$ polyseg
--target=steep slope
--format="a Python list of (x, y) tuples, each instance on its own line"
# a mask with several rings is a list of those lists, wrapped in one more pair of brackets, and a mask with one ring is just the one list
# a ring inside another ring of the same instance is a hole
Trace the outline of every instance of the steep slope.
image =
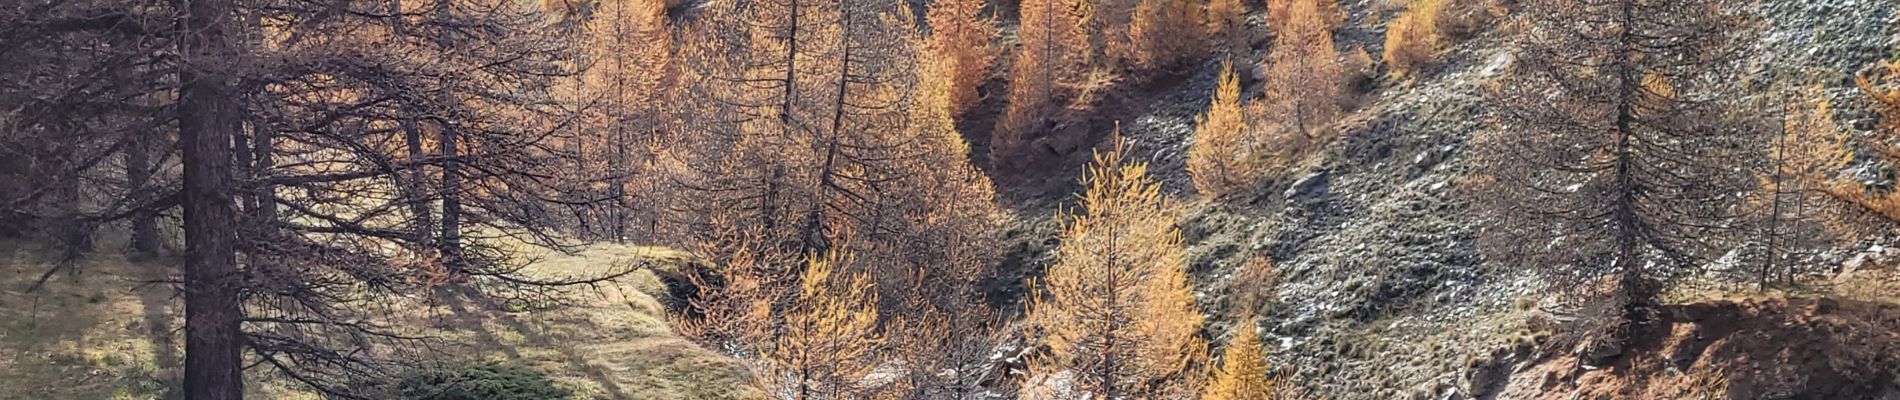
[(1583, 368), (1575, 358), (1559, 356), (1530, 361), (1528, 353), (1506, 354), (1479, 364), (1477, 376), (1509, 376), (1509, 380), (1479, 380), (1490, 387), (1484, 398), (1531, 399), (1611, 398), (1618, 399), (1900, 399), (1900, 318), (1900, 304), (1801, 298), (1777, 299), (1722, 300), (1665, 307), (1663, 327), (1641, 339), (1618, 361), (1602, 368)]
[[(1291, 367), (1292, 383), (1310, 397), (1344, 399), (1536, 397), (1537, 389), (1522, 389), (1499, 396), (1497, 359), (1547, 344), (1548, 331), (1532, 322), (1547, 317), (1538, 308), (1542, 284), (1529, 271), (1488, 269), (1474, 246), (1479, 231), (1462, 183), (1473, 176), (1467, 139), (1483, 128), (1488, 111), (1480, 91), (1514, 62), (1502, 32), (1486, 32), (1443, 53), (1441, 62), (1408, 82), (1387, 82), (1368, 95), (1369, 102), (1338, 123), (1339, 138), (1313, 157), (1271, 177), (1252, 201), (1227, 205), (1196, 201), (1183, 224), (1197, 288), (1217, 341), (1234, 328), (1228, 300), (1240, 294), (1229, 285), (1237, 268), (1256, 256), (1271, 257), (1279, 276), (1275, 300), (1261, 325), (1278, 345), (1273, 364)], [(1734, 73), (1741, 88), (1763, 89), (1771, 72), (1794, 69), (1812, 72), (1833, 88), (1844, 126), (1864, 131), (1872, 126), (1868, 115), (1854, 106), (1849, 73), (1888, 56), (1900, 41), (1892, 23), (1900, 4), (1882, 0), (1763, 0), (1747, 7), (1756, 22)], [(1179, 162), (1191, 144), (1192, 118), (1206, 106), (1218, 61), (1210, 60), (1177, 84), (1139, 92), (1152, 98), (1141, 107), (1113, 110), (1140, 156), (1175, 195), (1194, 196)], [(1017, 188), (1016, 210), (1024, 221), (1011, 235), (1014, 244), (999, 283), (1034, 275), (1046, 258), (1054, 228), (1046, 215), (1074, 188), (1051, 182), (1041, 187)], [(1341, 48), (1362, 45), (1377, 54), (1384, 27), (1396, 10), (1384, 1), (1341, 1), (1349, 24), (1335, 35)], [(1514, 386), (1529, 371), (1553, 365), (1519, 358), (1505, 374)], [(1721, 304), (1680, 307), (1728, 309)]]

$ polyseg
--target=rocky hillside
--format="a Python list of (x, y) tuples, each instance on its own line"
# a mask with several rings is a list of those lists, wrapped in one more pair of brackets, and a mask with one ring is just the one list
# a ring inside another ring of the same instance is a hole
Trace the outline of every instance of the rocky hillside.
[[(1531, 357), (1550, 337), (1540, 320), (1541, 283), (1527, 271), (1488, 269), (1475, 245), (1478, 227), (1461, 183), (1474, 174), (1468, 140), (1483, 128), (1488, 109), (1479, 92), (1514, 61), (1503, 32), (1487, 31), (1450, 49), (1438, 65), (1412, 80), (1379, 82), (1364, 98), (1366, 102), (1336, 126), (1340, 136), (1325, 149), (1272, 177), (1259, 196), (1237, 205), (1193, 201), (1183, 227), (1190, 245), (1191, 266), (1216, 338), (1236, 328), (1227, 305), (1234, 271), (1253, 257), (1270, 257), (1278, 274), (1277, 294), (1260, 327), (1280, 344), (1272, 359), (1293, 374), (1292, 382), (1312, 398), (1356, 399), (1569, 398), (1569, 394), (1616, 393), (1625, 398), (1655, 398), (1641, 392), (1595, 392), (1570, 386), (1607, 373), (1561, 373), (1546, 377), (1564, 361)], [(1738, 83), (1756, 87), (1771, 74), (1799, 71), (1831, 87), (1844, 126), (1861, 131), (1872, 129), (1871, 117), (1854, 102), (1850, 73), (1888, 57), (1900, 42), (1894, 22), (1900, 3), (1886, 0), (1764, 0), (1747, 6), (1751, 29), (1733, 74)], [(1182, 164), (1192, 140), (1193, 120), (1206, 106), (1220, 61), (1211, 59), (1185, 76), (1166, 78), (1162, 87), (1144, 87), (1114, 109), (1126, 135), (1168, 190), (1187, 199), (1194, 196)], [(1847, 318), (1855, 336), (1875, 331), (1873, 339), (1827, 337), (1828, 333), (1779, 332), (1773, 327), (1807, 322), (1763, 321), (1764, 315), (1807, 306), (1813, 316), (1813, 302), (1742, 302), (1682, 306), (1676, 329), (1717, 330), (1737, 342), (1778, 338), (1784, 335), (1818, 335), (1824, 338), (1794, 343), (1840, 344), (1832, 340), (1892, 340), (1876, 332), (1895, 315), (1891, 306), (1866, 305)], [(1047, 215), (1073, 191), (1073, 169), (1063, 178), (1005, 188), (1024, 221), (1010, 236), (1014, 244), (1001, 283), (1033, 274), (1047, 263), (1055, 227)], [(1341, 49), (1359, 45), (1378, 55), (1384, 26), (1399, 8), (1387, 0), (1341, 1), (1350, 19), (1335, 35)], [(1840, 372), (1840, 381), (1894, 387), (1891, 368), (1883, 375), (1861, 370)], [(1646, 352), (1682, 358), (1701, 350), (1681, 347), (1679, 331)], [(1741, 398), (1776, 398), (1768, 388), (1730, 389)], [(1613, 367), (1613, 375), (1665, 374), (1662, 369)], [(1892, 367), (1894, 360), (1843, 358), (1841, 363), (1880, 362)], [(1720, 319), (1713, 327), (1681, 328)], [(1257, 78), (1245, 93), (1260, 93)]]

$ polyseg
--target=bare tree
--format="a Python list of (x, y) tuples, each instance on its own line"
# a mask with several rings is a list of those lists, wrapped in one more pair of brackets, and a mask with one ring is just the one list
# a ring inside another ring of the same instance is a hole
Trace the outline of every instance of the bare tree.
[(1582, 319), (1597, 326), (1586, 330), (1598, 343), (1596, 355), (1612, 356), (1634, 327), (1651, 320), (1659, 296), (1668, 284), (1726, 244), (1740, 191), (1748, 189), (1751, 178), (1735, 169), (1723, 168), (1747, 139), (1723, 120), (1725, 100), (1708, 79), (1723, 63), (1735, 21), (1718, 0), (1608, 0), (1566, 1), (1523, 1), (1514, 71), (1487, 94), (1497, 109), (1498, 125), (1481, 140), (1485, 168), (1496, 179), (1486, 196), (1495, 215), (1484, 247), (1506, 264), (1536, 267), (1561, 290), (1589, 293), (1608, 287), (1609, 302), (1585, 304), (1602, 310)]

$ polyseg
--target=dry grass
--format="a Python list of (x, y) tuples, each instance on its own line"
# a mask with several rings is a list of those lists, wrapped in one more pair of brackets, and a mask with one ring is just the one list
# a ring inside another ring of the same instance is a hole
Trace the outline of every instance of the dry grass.
[[(664, 320), (664, 309), (651, 293), (664, 293), (664, 285), (651, 273), (643, 271), (617, 282), (568, 293), (566, 304), (551, 308), (510, 312), (504, 307), (447, 289), (395, 308), (413, 310), (416, 314), (393, 316), (445, 343), (431, 361), (490, 361), (531, 368), (574, 390), (578, 399), (734, 399), (759, 397), (738, 362), (687, 342), (671, 332)], [(156, 278), (157, 265), (125, 263), (115, 255), (100, 255), (80, 261), (80, 275), (57, 274), (41, 291), (24, 292), (47, 268), (40, 248), (0, 241), (0, 399), (163, 399), (180, 376), (177, 366), (181, 360), (180, 303), (165, 286), (138, 284)], [(574, 255), (542, 254), (528, 272), (548, 277), (585, 275), (639, 260), (649, 260), (661, 265), (691, 261), (691, 255), (667, 249), (611, 245), (590, 247)], [(250, 377), (250, 397), (287, 400), (316, 398), (260, 371)]]
[[(43, 288), (28, 291), (51, 266), (46, 255), (52, 252), (34, 245), (0, 241), (0, 399), (163, 399), (182, 377), (178, 365), (183, 357), (180, 330), (180, 303), (171, 295), (169, 286), (144, 283), (162, 278), (157, 266), (129, 263), (111, 255), (78, 260), (74, 267), (52, 275)], [(253, 373), (248, 395), (257, 398), (286, 399), (315, 399), (266, 376)]]

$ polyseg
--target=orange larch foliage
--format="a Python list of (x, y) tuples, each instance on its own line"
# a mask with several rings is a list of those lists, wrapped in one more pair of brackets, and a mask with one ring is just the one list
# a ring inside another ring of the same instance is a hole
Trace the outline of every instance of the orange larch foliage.
[(1201, 2), (1188, 0), (1140, 0), (1135, 7), (1132, 20), (1128, 26), (1127, 39), (1132, 48), (1133, 66), (1139, 70), (1153, 70), (1173, 66), (1188, 58), (1199, 55), (1204, 39), (1204, 21)]
[(1089, 42), (1085, 19), (1076, 12), (1084, 2), (1073, 0), (1032, 0), (1023, 2), (1018, 36), (1020, 43), (1015, 52), (1013, 65), (1009, 72), (1008, 104), (992, 137), (990, 157), (994, 166), (1006, 171), (1020, 168), (1031, 161), (1037, 143), (1047, 137), (1065, 98), (1089, 74)]
[(1832, 117), (1831, 105), (1824, 92), (1813, 89), (1785, 106), (1781, 130), (1773, 139), (1767, 161), (1769, 168), (1756, 172), (1757, 188), (1750, 205), (1761, 217), (1764, 239), (1761, 244), (1767, 253), (1758, 273), (1758, 289), (1766, 290), (1771, 280), (1779, 283), (1785, 280), (1770, 278), (1784, 276), (1791, 280), (1798, 260), (1839, 242), (1856, 240), (1866, 226), (1866, 212), (1859, 211), (1855, 204), (1877, 206), (1884, 201), (1867, 196), (1860, 184), (1839, 179), (1840, 172), (1853, 160), (1854, 152), (1849, 148), (1848, 135), (1837, 127)]
[(1407, 10), (1389, 23), (1386, 29), (1382, 59), (1388, 65), (1391, 75), (1398, 77), (1409, 76), (1433, 61), (1437, 54), (1446, 45), (1438, 31), (1438, 15), (1447, 4), (1448, 0), (1416, 0), (1409, 3)]
[(1411, 0), (1407, 5), (1407, 10), (1388, 24), (1382, 58), (1390, 68), (1391, 75), (1398, 78), (1404, 78), (1435, 62), (1437, 55), (1451, 45), (1472, 35), (1491, 19), (1502, 14), (1496, 3), (1492, 3), (1493, 7), (1484, 7), (1483, 0)]
[(1260, 144), (1244, 117), (1238, 78), (1230, 63), (1224, 63), (1218, 85), (1208, 110), (1197, 119), (1194, 142), (1189, 151), (1186, 167), (1198, 191), (1204, 196), (1216, 198), (1243, 191), (1259, 179), (1261, 167), (1255, 148)]
[(863, 274), (846, 271), (845, 266), (852, 263), (848, 256), (833, 250), (821, 256), (812, 256), (806, 262), (796, 294), (787, 305), (782, 321), (774, 333), (759, 344), (765, 363), (754, 364), (754, 375), (771, 393), (788, 393), (796, 399), (862, 398), (862, 379), (880, 365), (885, 338), (878, 331), (878, 301), (874, 286)]
[(1324, 131), (1342, 111), (1339, 102), (1345, 77), (1343, 66), (1333, 40), (1331, 24), (1325, 10), (1337, 8), (1334, 0), (1294, 0), (1285, 11), (1285, 29), (1276, 34), (1274, 47), (1266, 62), (1266, 90), (1261, 121), (1271, 138), (1270, 143), (1279, 146), (1283, 157), (1301, 153), (1325, 135)]
[[(1324, 26), (1329, 30), (1336, 28), (1345, 21), (1345, 13), (1339, 9), (1337, 0), (1265, 0), (1267, 15), (1266, 19), (1267, 25), (1276, 37), (1290, 31), (1291, 22), (1300, 21), (1316, 22)], [(1317, 12), (1308, 14), (1296, 15), (1293, 7), (1302, 3), (1309, 3), (1317, 7)]]
[(940, 73), (948, 74), (949, 103), (951, 116), (960, 116), (976, 106), (980, 102), (978, 88), (988, 77), (1000, 51), (994, 42), (998, 33), (994, 18), (982, 16), (984, 0), (943, 0), (932, 3), (926, 14), (930, 29), (926, 47), (935, 59), (948, 64)]
[(1200, 400), (1270, 400), (1277, 397), (1279, 390), (1279, 380), (1268, 376), (1270, 369), (1266, 364), (1265, 352), (1253, 320), (1249, 318), (1237, 325), (1235, 337), (1226, 345), (1222, 353), (1219, 367), (1214, 373)]
[(1055, 265), (1050, 266), (1041, 282), (1042, 294), (1032, 298), (1027, 319), (1050, 352), (1031, 361), (1032, 387), (1025, 392), (1052, 398), (1171, 398), (1195, 394), (1206, 349), (1198, 333), (1204, 317), (1196, 308), (1186, 275), (1185, 256), (1176, 207), (1161, 196), (1158, 185), (1147, 177), (1145, 164), (1124, 164), (1127, 147), (1117, 133), (1112, 150), (1098, 154), (1083, 181), (1087, 189), (1063, 231)]
[[(1895, 87), (1894, 82), (1900, 79), (1900, 63), (1888, 63), (1879, 67), (1866, 70), (1856, 76), (1856, 84), (1871, 101), (1869, 107), (1881, 116), (1874, 133), (1863, 143), (1890, 164), (1900, 163), (1900, 146), (1891, 145), (1900, 135), (1900, 87)], [(1838, 185), (1831, 190), (1836, 196), (1854, 203), (1880, 215), (1891, 221), (1900, 221), (1900, 192), (1890, 191), (1879, 193), (1870, 193), (1854, 184)]]

